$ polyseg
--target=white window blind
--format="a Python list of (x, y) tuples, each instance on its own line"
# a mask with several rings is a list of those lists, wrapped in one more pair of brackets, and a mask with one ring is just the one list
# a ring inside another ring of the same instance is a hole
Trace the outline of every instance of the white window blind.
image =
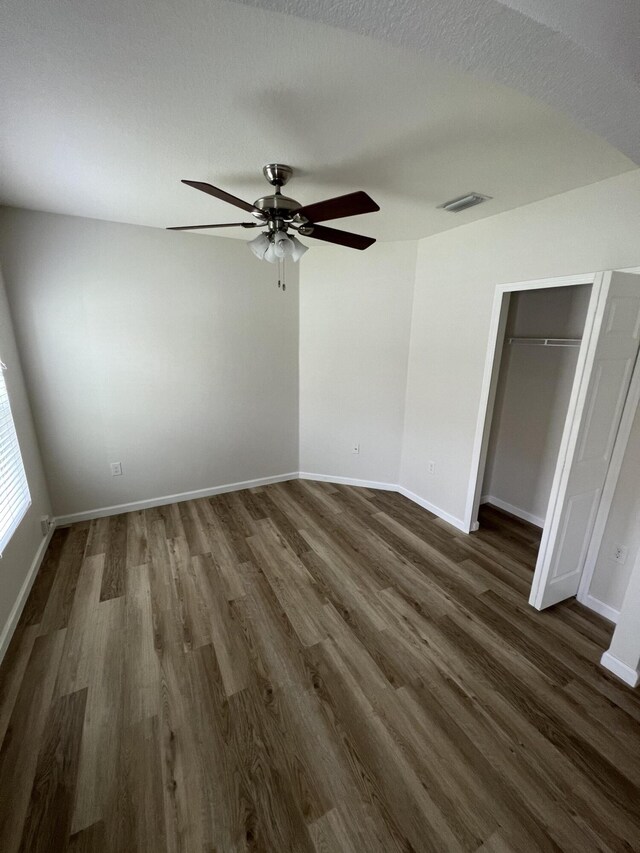
[(0, 557), (31, 503), (29, 490), (11, 410), (4, 374), (6, 367), (0, 361)]

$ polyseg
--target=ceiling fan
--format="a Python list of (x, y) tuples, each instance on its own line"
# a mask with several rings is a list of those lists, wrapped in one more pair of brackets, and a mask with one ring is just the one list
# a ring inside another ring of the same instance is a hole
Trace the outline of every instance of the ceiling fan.
[(257, 257), (274, 263), (289, 258), (297, 262), (307, 249), (290, 231), (309, 237), (355, 249), (364, 250), (375, 242), (373, 238), (317, 224), (325, 221), (378, 211), (380, 207), (362, 190), (304, 206), (292, 198), (282, 195), (281, 189), (293, 175), (293, 170), (290, 166), (275, 163), (265, 165), (263, 169), (264, 178), (275, 188), (273, 194), (258, 198), (253, 204), (249, 203), (205, 182), (186, 180), (181, 182), (249, 212), (257, 221), (188, 226), (175, 226), (167, 230), (189, 230), (228, 227), (259, 228), (266, 229), (248, 244)]

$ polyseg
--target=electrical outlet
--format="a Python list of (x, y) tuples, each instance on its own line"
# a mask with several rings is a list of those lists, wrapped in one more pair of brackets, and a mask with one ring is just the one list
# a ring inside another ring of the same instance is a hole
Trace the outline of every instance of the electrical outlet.
[(44, 515), (40, 517), (41, 531), (43, 536), (47, 536), (49, 532), (51, 525), (51, 520), (49, 515)]
[(435, 474), (436, 466), (435, 461), (429, 461), (428, 463), (428, 467), (427, 469), (429, 474)]
[(121, 462), (112, 462), (110, 464), (111, 476), (118, 476), (122, 475), (122, 466)]
[(628, 548), (625, 546), (617, 544), (618, 545), (614, 545), (613, 554), (613, 559), (620, 564), (624, 564), (626, 560), (628, 552)]
[(352, 446), (352, 453), (355, 454), (359, 454), (360, 452), (360, 445), (358, 442), (354, 442)]

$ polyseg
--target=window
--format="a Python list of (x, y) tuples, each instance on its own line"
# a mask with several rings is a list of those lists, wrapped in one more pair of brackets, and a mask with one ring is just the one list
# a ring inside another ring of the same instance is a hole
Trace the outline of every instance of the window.
[(4, 375), (5, 365), (0, 362), (0, 557), (31, 503), (30, 495), (13, 419)]

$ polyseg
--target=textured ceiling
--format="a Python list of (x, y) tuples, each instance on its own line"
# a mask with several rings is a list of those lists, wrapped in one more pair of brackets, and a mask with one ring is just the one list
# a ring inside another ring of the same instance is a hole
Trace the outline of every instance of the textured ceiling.
[(636, 0), (472, 0), (359, 0), (345, 3), (341, 0), (238, 0), (249, 5), (272, 9), (339, 27), (410, 48), (431, 59), (442, 59), (458, 68), (518, 89), (573, 116), (580, 125), (602, 136), (640, 164), (640, 3)]
[(513, 8), (548, 28), (562, 34), (597, 57), (611, 70), (615, 69), (618, 73), (631, 78), (640, 84), (640, 4), (635, 0), (564, 0), (499, 0), (502, 4)]
[[(442, 62), (453, 36), (444, 17), (429, 35), (440, 47), (410, 43), (405, 34), (417, 26), (418, 8), (457, 7), (458, 3), (414, 3), (413, 18), (396, 3), (272, 2), (296, 16), (245, 4), (199, 0), (47, 0), (2, 0), (0, 36), (0, 203), (154, 226), (239, 220), (237, 210), (180, 184), (180, 178), (207, 180), (251, 201), (266, 191), (260, 168), (271, 159), (292, 164), (297, 172), (286, 192), (305, 203), (356, 189), (366, 189), (382, 207), (381, 213), (334, 223), (382, 239), (415, 239), (631, 169), (634, 164), (605, 140), (582, 129), (550, 105), (476, 76), (482, 43), (462, 61), (454, 55), (456, 69)], [(473, 189), (495, 199), (458, 216), (437, 210), (437, 204)], [(466, 23), (484, 38), (489, 55), (497, 49), (499, 37), (488, 40), (487, 21), (473, 14)], [(340, 29), (306, 19), (307, 4), (319, 17), (333, 19)], [(492, 3), (510, 17), (526, 20), (519, 12)], [(458, 20), (458, 48), (465, 29)], [(230, 229), (223, 236), (248, 236)]]

